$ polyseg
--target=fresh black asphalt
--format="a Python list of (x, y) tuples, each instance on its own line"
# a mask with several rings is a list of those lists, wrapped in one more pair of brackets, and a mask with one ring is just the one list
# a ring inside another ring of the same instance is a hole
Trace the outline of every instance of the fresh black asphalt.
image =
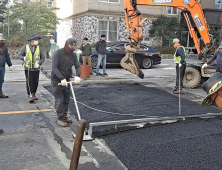
[[(222, 123), (219, 117), (218, 119), (194, 119), (183, 121), (176, 123), (137, 129), (133, 128), (126, 128), (126, 132), (122, 127), (122, 132), (118, 132), (115, 128), (111, 126), (95, 128), (93, 132), (94, 136), (103, 139), (109, 147), (129, 170), (200, 170), (209, 169), (218, 170), (222, 169), (222, 148), (221, 144), (222, 138), (221, 134), (222, 130)], [(143, 118), (137, 115), (154, 116), (178, 116), (178, 97), (167, 92), (159, 88), (147, 87), (137, 84), (89, 84), (74, 87), (77, 100), (91, 107), (109, 112), (125, 114), (133, 114), (137, 116), (122, 116), (114, 114), (104, 113), (90, 109), (78, 103), (80, 111), (81, 117), (89, 123), (94, 122)], [(204, 107), (197, 103), (184, 99), (181, 100), (182, 108), (182, 115), (200, 114), (209, 113), (217, 113), (222, 111), (214, 107)], [(75, 107), (71, 99), (70, 106), (70, 111), (76, 115)], [(49, 91), (52, 87), (46, 87)]]

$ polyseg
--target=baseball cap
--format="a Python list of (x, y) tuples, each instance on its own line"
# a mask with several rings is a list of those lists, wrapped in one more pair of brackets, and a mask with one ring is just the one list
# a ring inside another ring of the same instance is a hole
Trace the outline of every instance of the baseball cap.
[(180, 41), (178, 38), (174, 38), (172, 44), (177, 43), (181, 42)]

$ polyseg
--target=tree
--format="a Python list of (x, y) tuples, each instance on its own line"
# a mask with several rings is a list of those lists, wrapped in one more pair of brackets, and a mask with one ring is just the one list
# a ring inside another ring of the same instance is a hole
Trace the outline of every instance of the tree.
[(149, 31), (149, 36), (152, 37), (162, 37), (162, 45), (164, 46), (168, 46), (167, 42), (171, 41), (173, 38), (177, 38), (181, 36), (180, 35), (181, 27), (179, 22), (177, 18), (173, 17), (161, 16), (160, 15), (157, 19), (152, 22), (152, 25)]
[(30, 34), (35, 33), (42, 37), (42, 41), (41, 42), (43, 46), (48, 46), (49, 42), (49, 37), (45, 36), (49, 34), (54, 34), (56, 30), (56, 24), (58, 23), (56, 15), (56, 12), (57, 8), (48, 8), (45, 1), (39, 0), (41, 1), (35, 2), (27, 2), (23, 1), (22, 3), (15, 3), (15, 4), (11, 9), (9, 14), (10, 22), (10, 35), (9, 39), (13, 42), (23, 43), (23, 44), (27, 43)]
[(6, 10), (6, 6), (7, 0), (3, 0), (1, 1), (0, 2), (0, 23), (4, 22), (5, 18), (4, 15)]

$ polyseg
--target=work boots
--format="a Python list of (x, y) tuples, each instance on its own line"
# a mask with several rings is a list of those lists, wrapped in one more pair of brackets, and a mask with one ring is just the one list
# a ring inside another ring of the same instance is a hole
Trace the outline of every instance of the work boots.
[(3, 92), (0, 92), (0, 98), (8, 98), (8, 96), (4, 95)]
[(182, 89), (180, 89), (176, 88), (172, 90), (172, 93), (175, 94), (182, 94)]
[(32, 103), (34, 102), (34, 99), (32, 95), (30, 95), (29, 98), (29, 102)]
[(65, 119), (59, 119), (57, 123), (58, 123), (59, 126), (64, 127), (68, 127), (68, 124)]
[(35, 95), (35, 93), (32, 93), (32, 97), (34, 100), (38, 100), (38, 99)]
[(65, 119), (66, 123), (72, 123), (72, 120), (68, 118)]
[(38, 100), (38, 99), (35, 95), (35, 93), (31, 93), (33, 94), (29, 96), (29, 102), (32, 103), (35, 101), (33, 100)]
[(0, 129), (0, 134), (4, 133), (3, 132), (3, 129)]

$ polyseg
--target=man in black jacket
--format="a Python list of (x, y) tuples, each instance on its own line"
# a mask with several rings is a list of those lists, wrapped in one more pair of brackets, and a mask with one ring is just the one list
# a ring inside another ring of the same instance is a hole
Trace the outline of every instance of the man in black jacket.
[[(104, 76), (108, 76), (106, 72), (106, 57), (107, 59), (106, 50), (106, 43), (105, 39), (106, 37), (105, 35), (101, 35), (101, 37), (100, 42), (99, 40), (96, 44), (96, 50), (98, 53), (98, 61), (96, 71), (96, 75), (98, 76), (102, 75)], [(99, 70), (101, 62), (102, 62), (103, 70), (103, 74), (100, 73)]]
[(5, 39), (3, 38), (3, 34), (0, 33), (0, 98), (8, 98), (8, 96), (4, 95), (2, 91), (2, 86), (4, 81), (5, 71), (5, 66), (6, 62), (9, 67), (10, 71), (12, 71), (12, 65), (8, 51), (8, 50), (4, 42)]
[[(75, 83), (79, 82), (80, 78), (79, 78), (81, 70), (80, 69), (80, 65), (77, 59), (77, 57), (75, 53), (72, 52), (76, 49), (77, 49), (77, 43), (75, 39), (73, 38), (69, 38), (66, 42), (64, 48), (55, 51), (52, 58), (52, 66), (51, 81), (53, 89), (53, 91), (55, 99), (55, 108), (57, 113), (58, 123), (59, 125), (63, 127), (67, 127), (68, 123), (72, 123), (72, 119), (68, 119), (67, 115), (70, 98), (70, 87), (68, 87), (68, 85), (67, 81), (70, 81), (70, 78), (72, 78), (72, 66), (75, 66), (76, 71), (76, 75), (74, 78)], [(62, 86), (58, 85), (60, 82)]]

